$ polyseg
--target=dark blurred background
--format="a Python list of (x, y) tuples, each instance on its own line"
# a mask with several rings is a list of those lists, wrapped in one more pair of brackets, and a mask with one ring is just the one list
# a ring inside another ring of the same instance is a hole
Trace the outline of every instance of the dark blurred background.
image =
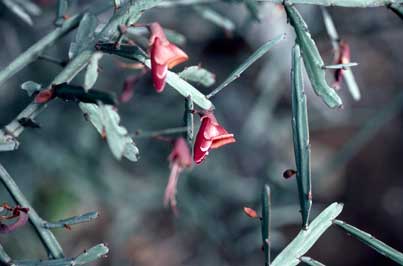
[[(279, 44), (213, 99), (217, 118), (228, 131), (235, 134), (236, 143), (211, 152), (206, 161), (181, 175), (177, 195), (180, 216), (175, 217), (171, 211), (163, 208), (162, 199), (169, 172), (168, 155), (172, 147), (169, 143), (147, 138), (135, 139), (141, 154), (140, 162), (117, 161), (97, 132), (84, 118), (77, 105), (56, 100), (37, 118), (42, 128), (38, 130), (26, 130), (20, 138), (21, 146), (17, 151), (0, 153), (0, 159), (39, 213), (46, 219), (52, 221), (98, 209), (101, 215), (95, 222), (76, 226), (70, 231), (54, 230), (67, 255), (72, 256), (97, 243), (106, 242), (112, 250), (107, 259), (97, 261), (98, 265), (263, 265), (259, 222), (246, 217), (241, 210), (244, 205), (260, 209), (260, 196), (263, 184), (270, 184), (273, 195), (273, 228), (272, 237), (273, 253), (278, 253), (297, 233), (300, 227), (299, 206), (295, 180), (281, 177), (284, 170), (295, 167), (291, 132), (290, 77), (291, 48), (294, 41), (293, 29), (288, 25), (283, 7), (267, 3), (260, 6), (262, 23), (254, 22), (242, 4), (217, 3), (210, 7), (231, 19), (237, 27), (231, 34), (204, 19), (190, 7), (156, 8), (144, 14), (142, 22), (158, 21), (165, 27), (183, 34), (187, 39), (183, 48), (190, 56), (190, 61), (175, 68), (179, 72), (186, 66), (199, 64), (216, 74), (217, 84), (222, 81), (257, 48), (266, 41), (286, 31), (287, 39)], [(330, 8), (340, 36), (350, 44), (352, 61), (360, 64), (352, 69), (362, 93), (362, 101), (354, 102), (343, 83), (339, 92), (345, 107), (340, 110), (329, 110), (311, 89), (306, 81), (312, 148), (314, 216), (335, 200), (345, 204), (342, 219), (372, 234), (399, 250), (403, 249), (403, 181), (401, 169), (403, 154), (402, 129), (402, 106), (396, 102), (397, 96), (403, 93), (402, 63), (403, 23), (397, 16), (385, 8), (356, 9)], [(118, 106), (122, 121), (129, 131), (152, 130), (182, 126), (184, 99), (168, 86), (162, 95), (154, 92), (149, 74), (136, 86), (133, 100)], [(1, 5), (0, 10), (0, 70), (32, 44), (54, 28), (56, 1), (38, 1), (43, 13), (34, 18), (34, 27), (28, 26)], [(396, 265), (336, 228), (330, 228), (307, 254), (327, 265)], [(0, 89), (0, 126), (7, 125), (31, 100), (19, 85), (29, 79), (47, 85), (62, 68), (45, 61), (37, 61), (20, 72)], [(32, 229), (28, 226), (11, 234), (0, 236), (1, 243), (14, 259), (45, 258), (45, 253)], [(333, 60), (332, 48), (318, 7), (300, 6), (301, 11), (326, 63), (331, 64)], [(120, 94), (124, 79), (134, 71), (117, 68), (116, 57), (106, 56), (101, 61), (101, 75), (94, 87)], [(47, 54), (66, 60), (69, 44), (74, 37), (74, 32), (48, 50)], [(89, 5), (100, 3), (95, 1), (74, 1), (68, 13), (72, 15)], [(12, 202), (5, 190), (0, 187), (0, 201)], [(104, 24), (112, 13), (105, 13), (98, 18)], [(80, 74), (72, 83), (80, 84), (83, 78)], [(206, 94), (213, 88), (196, 87)]]

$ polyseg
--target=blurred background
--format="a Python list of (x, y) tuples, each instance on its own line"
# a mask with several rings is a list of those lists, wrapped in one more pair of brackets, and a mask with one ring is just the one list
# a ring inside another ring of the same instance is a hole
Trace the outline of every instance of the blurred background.
[[(274, 256), (298, 233), (301, 223), (295, 178), (285, 179), (281, 176), (284, 170), (295, 167), (291, 130), (290, 72), (291, 48), (294, 42), (293, 29), (288, 25), (283, 7), (268, 3), (259, 6), (261, 23), (254, 21), (242, 3), (216, 3), (208, 6), (233, 21), (235, 28), (232, 33), (203, 18), (198, 11), (189, 6), (159, 7), (146, 12), (141, 22), (159, 21), (165, 28), (172, 29), (186, 37), (186, 42), (182, 47), (190, 57), (189, 61), (175, 68), (179, 73), (184, 67), (199, 64), (216, 74), (216, 82), (220, 83), (259, 46), (282, 33), (287, 33), (287, 39), (279, 44), (213, 99), (218, 121), (230, 132), (235, 134), (237, 142), (211, 152), (205, 162), (186, 171), (180, 176), (177, 195), (179, 216), (164, 208), (162, 200), (169, 173), (168, 155), (172, 148), (171, 143), (148, 138), (134, 138), (142, 156), (137, 163), (116, 160), (95, 129), (87, 122), (76, 104), (54, 100), (37, 119), (42, 129), (27, 129), (20, 137), (21, 146), (17, 151), (0, 153), (0, 159), (41, 216), (52, 221), (94, 210), (100, 211), (100, 217), (93, 222), (55, 231), (67, 255), (73, 256), (98, 243), (106, 242), (111, 250), (108, 258), (97, 261), (97, 265), (222, 265), (263, 265), (259, 222), (243, 215), (242, 206), (260, 209), (260, 198), (263, 184), (268, 183), (272, 189), (273, 222), (272, 243)], [(403, 107), (397, 97), (402, 94), (403, 30), (401, 19), (385, 8), (356, 9), (329, 8), (341, 38), (350, 43), (351, 60), (360, 64), (352, 69), (362, 93), (362, 101), (354, 102), (343, 83), (339, 92), (344, 102), (344, 109), (329, 110), (306, 81), (312, 152), (314, 216), (332, 202), (343, 202), (345, 206), (340, 218), (372, 234), (399, 250), (403, 249), (403, 181), (400, 164), (403, 157), (402, 127)], [(163, 94), (157, 94), (152, 86), (151, 75), (147, 74), (136, 86), (131, 101), (118, 106), (123, 125), (131, 132), (138, 130), (155, 130), (183, 126), (184, 98), (168, 86)], [(4, 7), (0, 5), (0, 70), (6, 66), (23, 51), (54, 28), (56, 0), (37, 0), (43, 14), (33, 17), (34, 26), (30, 27)], [(307, 254), (327, 265), (396, 265), (336, 228), (330, 228)], [(31, 100), (19, 85), (28, 80), (47, 85), (62, 68), (42, 60), (27, 66), (0, 89), (0, 126), (7, 125)], [(14, 259), (46, 258), (45, 252), (30, 225), (11, 234), (0, 236), (0, 242)], [(318, 7), (298, 5), (327, 65), (333, 62), (332, 48)], [(137, 71), (117, 67), (117, 57), (106, 55), (101, 62), (100, 77), (95, 88), (120, 94), (125, 78)], [(61, 59), (67, 59), (69, 46), (74, 37), (72, 32), (45, 53)], [(73, 16), (89, 5), (96, 5), (103, 1), (73, 1), (68, 13)], [(0, 201), (13, 202), (4, 188), (0, 188)], [(100, 23), (106, 23), (113, 10), (99, 16)], [(205, 95), (214, 89), (197, 86)], [(81, 85), (83, 78), (80, 74), (72, 83)], [(333, 74), (330, 70), (328, 82), (332, 82)]]

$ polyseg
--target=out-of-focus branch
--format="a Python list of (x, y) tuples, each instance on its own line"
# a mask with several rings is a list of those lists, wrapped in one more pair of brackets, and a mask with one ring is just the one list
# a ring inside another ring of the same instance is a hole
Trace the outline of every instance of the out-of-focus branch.
[[(329, 6), (352, 7), (358, 7), (362, 8), (371, 7), (378, 7), (385, 6), (402, 4), (403, 2), (402, 0), (257, 0), (257, 2), (265, 3), (269, 3), (282, 4), (285, 2), (288, 4), (305, 4), (316, 5)], [(158, 6), (163, 7), (169, 7), (179, 5), (184, 5), (207, 4), (221, 2), (220, 0), (166, 0)]]
[[(95, 40), (90, 40), (84, 44), (81, 52), (69, 62), (67, 66), (55, 77), (51, 84), (58, 84), (71, 81), (87, 64), (91, 57), (95, 52), (95, 45), (98, 41), (108, 39), (108, 40), (116, 38), (119, 34), (119, 25), (126, 24), (133, 24), (139, 19), (144, 11), (157, 5), (162, 0), (143, 0), (132, 3), (134, 4), (128, 3), (117, 10), (105, 26), (101, 32), (97, 34)], [(40, 112), (46, 108), (46, 104), (38, 104), (32, 102), (11, 122), (2, 130), (0, 130), (0, 142), (4, 143), (7, 138), (16, 138), (23, 132), (24, 127), (17, 121), (22, 118), (27, 118), (34, 119)], [(33, 50), (29, 53), (25, 52), (26, 56), (17, 58), (11, 65), (17, 65), (19, 70), (29, 62), (32, 62), (26, 59), (28, 58), (37, 58), (38, 55), (34, 57), (31, 56), (32, 51), (36, 51), (37, 48), (31, 49), (38, 44), (34, 44), (28, 51)], [(16, 145), (10, 145), (10, 151), (13, 147), (17, 148), (18, 144)], [(6, 77), (11, 77), (8, 73)], [(62, 28), (66, 27), (63, 23)], [(25, 62), (23, 63), (14, 63), (16, 62)], [(14, 69), (12, 73), (17, 72)]]
[(10, 263), (11, 259), (4, 249), (0, 243), (0, 264), (8, 264)]
[(47, 229), (64, 228), (68, 228), (72, 225), (89, 222), (95, 219), (99, 216), (98, 212), (94, 211), (93, 212), (89, 212), (78, 216), (75, 216), (52, 223), (53, 222), (47, 222), (43, 224), (43, 227)]
[(76, 15), (65, 22), (62, 27), (56, 29), (48, 34), (20, 55), (4, 69), (0, 73), (0, 87), (10, 78), (29, 64), (35, 61), (41, 54), (45, 49), (55, 43), (59, 39), (68, 33), (76, 28), (79, 24), (82, 15)]
[(0, 164), (0, 180), (17, 204), (21, 206), (29, 209), (28, 213), (30, 222), (34, 227), (40, 238), (43, 244), (49, 253), (50, 256), (54, 258), (62, 258), (64, 257), (62, 249), (52, 232), (42, 226), (44, 224), (44, 220), (39, 216), (35, 210), (30, 204), (24, 195), (2, 164)]
[(77, 257), (71, 258), (62, 259), (44, 260), (38, 260), (15, 261), (12, 263), (16, 266), (70, 266), (74, 265), (76, 266), (80, 265), (84, 265), (94, 261), (104, 256), (106, 256), (109, 251), (108, 247), (104, 244), (99, 244), (85, 251)]

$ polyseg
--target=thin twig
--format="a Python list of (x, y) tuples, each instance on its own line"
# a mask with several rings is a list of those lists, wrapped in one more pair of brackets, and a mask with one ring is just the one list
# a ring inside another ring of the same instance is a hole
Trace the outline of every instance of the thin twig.
[(170, 135), (174, 134), (183, 133), (187, 132), (188, 128), (186, 127), (178, 127), (174, 128), (169, 128), (160, 130), (152, 131), (145, 131), (137, 130), (133, 135), (133, 137), (138, 138), (152, 138), (157, 137), (163, 135)]
[(6, 264), (7, 266), (11, 260), (10, 256), (8, 255), (0, 243), (0, 265), (2, 264)]
[(68, 228), (72, 225), (89, 222), (95, 219), (99, 216), (98, 212), (94, 211), (93, 212), (89, 212), (78, 216), (74, 216), (66, 219), (61, 220), (57, 222), (47, 222), (43, 224), (43, 227), (48, 229), (63, 228)]
[[(387, 6), (395, 4), (403, 3), (401, 0), (286, 0), (287, 4), (305, 4), (314, 5), (329, 6), (352, 7), (358, 7), (362, 8), (371, 7), (376, 7)], [(189, 5), (205, 4), (209, 4), (221, 2), (220, 0), (167, 0), (160, 4), (159, 7), (170, 7), (184, 5), (184, 6)], [(286, 1), (282, 0), (255, 0), (261, 3), (267, 3), (282, 4)]]
[(52, 232), (42, 226), (45, 221), (39, 216), (35, 210), (30, 204), (7, 171), (0, 163), (0, 180), (17, 204), (21, 206), (29, 209), (28, 213), (30, 222), (34, 227), (40, 238), (43, 244), (49, 253), (52, 258), (62, 258), (64, 257), (62, 249)]

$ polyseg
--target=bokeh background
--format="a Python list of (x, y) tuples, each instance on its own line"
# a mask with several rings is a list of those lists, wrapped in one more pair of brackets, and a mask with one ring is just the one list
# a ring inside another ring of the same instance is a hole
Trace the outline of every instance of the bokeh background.
[[(97, 265), (263, 265), (259, 222), (244, 216), (242, 206), (260, 208), (260, 196), (263, 184), (270, 184), (273, 196), (273, 255), (279, 252), (297, 233), (301, 226), (295, 178), (287, 180), (282, 177), (283, 171), (294, 166), (290, 113), (290, 74), (291, 50), (294, 40), (293, 29), (288, 25), (283, 7), (267, 3), (260, 6), (261, 23), (255, 22), (242, 4), (218, 3), (209, 6), (234, 21), (236, 29), (231, 33), (204, 19), (191, 7), (156, 8), (144, 14), (142, 22), (158, 21), (166, 28), (173, 29), (187, 37), (183, 48), (190, 56), (190, 60), (174, 69), (180, 72), (184, 67), (199, 64), (215, 73), (218, 84), (249, 55), (262, 44), (283, 32), (287, 33), (287, 39), (275, 47), (233, 83), (213, 99), (217, 118), (226, 129), (235, 134), (237, 142), (212, 152), (204, 163), (181, 174), (177, 196), (180, 215), (176, 218), (171, 211), (163, 207), (162, 199), (169, 172), (168, 155), (172, 147), (170, 143), (146, 138), (135, 139), (141, 153), (140, 162), (117, 161), (97, 132), (84, 118), (77, 105), (56, 100), (38, 117), (41, 129), (27, 129), (20, 138), (21, 147), (15, 152), (0, 153), (0, 161), (9, 171), (41, 216), (53, 221), (97, 209), (102, 215), (93, 222), (55, 231), (67, 255), (72, 256), (97, 243), (106, 242), (111, 250), (108, 258), (98, 261)], [(345, 204), (342, 219), (374, 235), (397, 249), (403, 249), (403, 181), (401, 167), (403, 155), (402, 128), (402, 103), (396, 100), (402, 93), (403, 32), (402, 21), (387, 8), (356, 9), (330, 8), (340, 36), (351, 45), (352, 61), (360, 63), (353, 69), (362, 94), (362, 101), (353, 101), (344, 84), (339, 92), (344, 101), (344, 109), (329, 110), (306, 83), (312, 150), (314, 215), (336, 200)], [(154, 130), (182, 126), (184, 99), (168, 86), (163, 94), (155, 94), (149, 73), (136, 85), (134, 97), (130, 102), (118, 106), (123, 124), (132, 132), (139, 130)], [(42, 15), (34, 17), (34, 27), (29, 27), (1, 5), (0, 10), (0, 70), (28, 47), (54, 28), (56, 1), (37, 1), (43, 10)], [(326, 265), (396, 265), (336, 228), (330, 228), (308, 254)], [(60, 71), (60, 67), (44, 61), (37, 61), (20, 72), (0, 89), (0, 125), (5, 126), (31, 101), (19, 85), (29, 79), (46, 85)], [(11, 234), (0, 236), (0, 242), (14, 259), (46, 258), (46, 255), (30, 225)], [(299, 6), (326, 63), (333, 62), (332, 48), (318, 7)], [(135, 71), (117, 68), (117, 57), (105, 56), (101, 62), (101, 73), (95, 88), (120, 94), (125, 78)], [(63, 59), (67, 58), (69, 44), (74, 37), (73, 32), (48, 50), (47, 54)], [(103, 1), (72, 1), (71, 15)], [(0, 187), (0, 201), (12, 202), (6, 191)], [(106, 22), (111, 13), (106, 12), (99, 17), (100, 22)], [(197, 87), (206, 95), (213, 88)], [(80, 84), (83, 77), (79, 75), (72, 83)]]

